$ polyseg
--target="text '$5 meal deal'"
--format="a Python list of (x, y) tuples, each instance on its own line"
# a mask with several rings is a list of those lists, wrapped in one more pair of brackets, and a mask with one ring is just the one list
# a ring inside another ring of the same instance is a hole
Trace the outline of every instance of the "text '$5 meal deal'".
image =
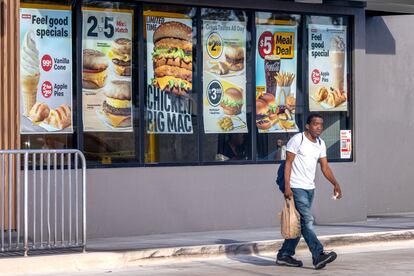
[(296, 96), (297, 84), (296, 80), (297, 66), (297, 24), (287, 25), (273, 25), (266, 22), (266, 24), (257, 24), (257, 31), (256, 69), (256, 126), (260, 134), (262, 133), (298, 132), (298, 128), (295, 120), (296, 108)]

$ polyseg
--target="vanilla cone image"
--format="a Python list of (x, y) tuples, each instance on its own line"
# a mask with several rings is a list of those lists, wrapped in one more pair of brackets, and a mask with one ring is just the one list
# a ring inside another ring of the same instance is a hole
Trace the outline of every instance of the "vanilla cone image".
[(40, 75), (39, 73), (38, 75), (30, 76), (22, 76), (20, 81), (22, 97), (23, 101), (23, 115), (28, 116), (31, 109), (35, 104), (36, 103), (37, 89), (39, 81)]
[(38, 51), (33, 30), (28, 30), (25, 35), (21, 48), (21, 60), (20, 73), (21, 74), (20, 81), (21, 95), (23, 102), (23, 114), (28, 116), (29, 112), (36, 102), (37, 89), (38, 87), (40, 77), (39, 62), (39, 51)]

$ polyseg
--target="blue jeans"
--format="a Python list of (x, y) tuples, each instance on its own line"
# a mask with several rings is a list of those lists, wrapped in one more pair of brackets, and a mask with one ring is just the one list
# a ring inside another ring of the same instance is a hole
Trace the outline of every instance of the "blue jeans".
[[(314, 195), (314, 190), (309, 190), (293, 188), (292, 189), (295, 205), (297, 210), (300, 214), (301, 218), (301, 233), (305, 240), (312, 254), (314, 261), (323, 251), (323, 247), (313, 230), (313, 223), (314, 219), (311, 213), (311, 206), (313, 201)], [(300, 237), (294, 239), (286, 239), (283, 244), (282, 248), (280, 249), (277, 256), (279, 257), (286, 256), (291, 256), (295, 255), (295, 250), (299, 242), (300, 238)]]

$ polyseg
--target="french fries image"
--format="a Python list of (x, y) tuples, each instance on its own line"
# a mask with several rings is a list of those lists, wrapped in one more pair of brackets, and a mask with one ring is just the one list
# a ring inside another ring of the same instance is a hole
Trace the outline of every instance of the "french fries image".
[(291, 86), (295, 78), (295, 74), (293, 73), (285, 72), (281, 71), (276, 74), (275, 78), (278, 86), (283, 87), (287, 87)]
[(220, 127), (223, 131), (230, 131), (234, 129), (234, 126), (231, 118), (227, 116), (224, 117), (218, 121), (218, 123)]

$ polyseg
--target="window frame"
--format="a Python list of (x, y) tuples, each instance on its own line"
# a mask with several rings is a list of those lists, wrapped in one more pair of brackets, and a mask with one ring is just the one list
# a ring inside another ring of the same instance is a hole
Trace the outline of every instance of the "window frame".
[[(87, 168), (93, 169), (98, 168), (160, 167), (203, 166), (230, 165), (254, 165), (277, 164), (282, 161), (262, 160), (257, 160), (257, 137), (255, 119), (256, 109), (255, 105), (256, 49), (256, 12), (265, 12), (285, 14), (294, 14), (300, 16), (300, 23), (298, 29), (298, 54), (297, 75), (302, 74), (296, 88), (302, 92), (304, 105), (303, 120), (296, 119), (299, 130), (304, 131), (305, 119), (309, 113), (308, 108), (308, 57), (307, 16), (345, 17), (347, 22), (347, 60), (348, 64), (347, 73), (349, 77), (349, 91), (348, 108), (346, 120), (352, 133), (352, 153), (350, 159), (327, 159), (333, 163), (353, 163), (355, 159), (354, 90), (354, 80), (355, 22), (355, 14), (351, 12), (338, 13), (322, 12), (297, 11), (293, 8), (288, 10), (251, 8), (239, 8), (190, 3), (192, 4), (164, 3), (173, 6), (195, 8), (196, 44), (192, 46), (199, 49), (196, 53), (196, 69), (193, 73), (193, 78), (197, 84), (195, 88), (198, 89), (197, 102), (198, 113), (197, 118), (198, 129), (197, 133), (198, 161), (185, 162), (145, 163), (145, 138), (146, 134), (145, 121), (145, 94), (146, 90), (145, 75), (146, 58), (139, 58), (139, 53), (145, 53), (146, 46), (143, 38), (144, 19), (143, 13), (145, 5), (162, 5), (162, 2), (136, 1), (120, 0), (115, 2), (130, 5), (134, 11), (133, 23), (135, 27), (133, 33), (133, 40), (135, 44), (133, 48), (133, 75), (132, 88), (134, 101), (133, 126), (135, 146), (135, 158), (128, 162), (105, 164), (98, 161), (87, 161)], [(202, 58), (202, 21), (201, 12), (203, 8), (235, 10), (245, 10), (248, 20), (248, 32), (250, 32), (252, 49), (246, 60), (250, 60), (250, 71), (252, 75), (252, 80), (250, 86), (246, 87), (246, 91), (251, 91), (249, 97), (252, 107), (250, 122), (251, 127), (248, 133), (252, 155), (250, 160), (208, 161), (202, 161), (202, 148), (205, 141), (202, 136), (205, 135), (204, 131), (202, 105), (203, 101), (202, 66), (201, 62)], [(72, 1), (72, 29), (73, 73), (73, 101), (76, 101), (76, 111), (74, 115), (74, 131), (72, 140), (73, 146), (84, 152), (84, 137), (82, 111), (82, 13), (83, 1)]]

